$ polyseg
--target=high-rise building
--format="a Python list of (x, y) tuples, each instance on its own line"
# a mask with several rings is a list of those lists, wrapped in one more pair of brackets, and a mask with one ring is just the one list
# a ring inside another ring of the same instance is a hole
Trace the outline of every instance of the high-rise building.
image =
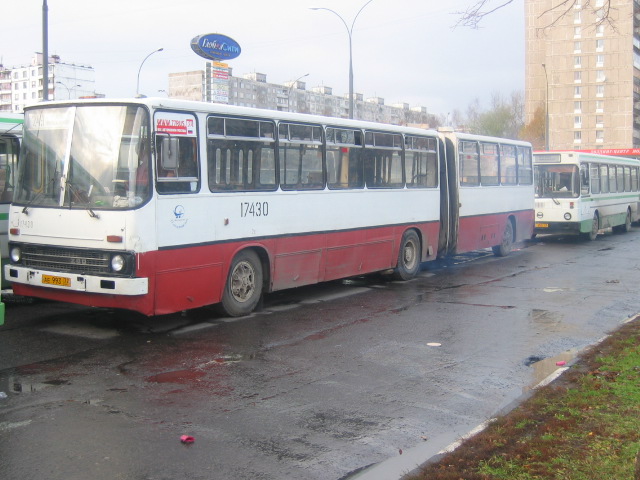
[(551, 149), (628, 149), (640, 147), (640, 0), (576, 0), (572, 3), (558, 0), (525, 0), (526, 32), (525, 112), (527, 124), (537, 121), (546, 132), (546, 146)]
[[(38, 53), (33, 58), (30, 64), (11, 67), (0, 66), (0, 111), (22, 112), (25, 106), (43, 101), (44, 84), (42, 62), (42, 54)], [(49, 56), (48, 77), (49, 100), (59, 100), (77, 98), (89, 96), (95, 96), (95, 73), (93, 67), (62, 62), (58, 55)]]

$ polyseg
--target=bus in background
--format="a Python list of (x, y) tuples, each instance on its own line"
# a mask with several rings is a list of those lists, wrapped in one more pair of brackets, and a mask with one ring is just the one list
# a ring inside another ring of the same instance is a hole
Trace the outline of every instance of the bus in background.
[(16, 167), (18, 162), (23, 120), (23, 114), (17, 114), (0, 112), (0, 253), (3, 268), (1, 285), (2, 289), (10, 288), (10, 283), (4, 280), (4, 266), (8, 258), (8, 223), (9, 205), (12, 199), (15, 182)]
[(119, 101), (87, 100), (41, 104), (25, 109), (25, 129), (16, 193), (10, 212), (10, 264), (4, 269), (17, 294), (95, 306), (130, 309), (152, 316), (220, 303), (227, 314), (238, 317), (252, 312), (263, 293), (375, 272), (388, 272), (405, 281), (417, 275), (421, 262), (478, 248), (493, 247), (498, 256), (508, 254), (514, 241), (531, 237), (534, 217), (531, 145), (521, 142), (334, 118), (168, 99), (145, 98)]
[(534, 152), (536, 219), (534, 233), (578, 234), (589, 240), (595, 240), (600, 230), (611, 227), (615, 232), (627, 232), (639, 218), (640, 186), (639, 177), (640, 161), (636, 159), (594, 154), (575, 151), (560, 151), (556, 152)]
[[(0, 273), (0, 288), (4, 290), (10, 287), (10, 283), (4, 279), (4, 267), (8, 259), (8, 218), (9, 206), (12, 198), (14, 182), (14, 177), (18, 160), (23, 119), (23, 114), (17, 114), (0, 112), (0, 255), (2, 266), (2, 273)], [(0, 301), (0, 325), (4, 324), (4, 304)]]

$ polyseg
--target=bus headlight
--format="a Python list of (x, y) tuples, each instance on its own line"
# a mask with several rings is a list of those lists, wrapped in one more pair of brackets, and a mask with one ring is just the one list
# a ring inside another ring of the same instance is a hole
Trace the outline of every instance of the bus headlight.
[(119, 254), (115, 254), (111, 259), (111, 267), (114, 272), (121, 272), (125, 269), (126, 265), (126, 261), (124, 257)]
[(568, 221), (571, 220), (572, 216), (569, 212), (568, 212), (564, 214), (564, 219)]
[(21, 248), (15, 246), (11, 248), (10, 253), (10, 257), (12, 262), (15, 263), (20, 263), (21, 259)]

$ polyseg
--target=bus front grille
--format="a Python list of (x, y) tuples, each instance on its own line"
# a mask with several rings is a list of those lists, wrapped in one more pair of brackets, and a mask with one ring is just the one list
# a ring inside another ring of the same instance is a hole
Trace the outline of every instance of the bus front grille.
[(80, 274), (106, 274), (110, 273), (109, 262), (110, 264), (110, 258), (108, 253), (93, 250), (73, 249), (35, 245), (23, 245), (22, 250), (22, 257), (24, 266), (31, 268), (60, 272), (64, 272)]

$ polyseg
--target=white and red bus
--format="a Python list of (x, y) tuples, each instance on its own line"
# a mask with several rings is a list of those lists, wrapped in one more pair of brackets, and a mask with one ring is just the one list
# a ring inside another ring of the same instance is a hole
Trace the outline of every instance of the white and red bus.
[(392, 271), (400, 280), (414, 277), (422, 262), (444, 255), (491, 246), (497, 255), (506, 255), (514, 242), (532, 236), (534, 204), (531, 146), (525, 142), (425, 130), (349, 120), (169, 99), (144, 98), (119, 101), (91, 100), (42, 104), (25, 109), (22, 155), (10, 217), (10, 263), (5, 270), (17, 294), (95, 306), (131, 309), (147, 315), (163, 314), (219, 303), (233, 317), (251, 313), (263, 293), (379, 271)]

